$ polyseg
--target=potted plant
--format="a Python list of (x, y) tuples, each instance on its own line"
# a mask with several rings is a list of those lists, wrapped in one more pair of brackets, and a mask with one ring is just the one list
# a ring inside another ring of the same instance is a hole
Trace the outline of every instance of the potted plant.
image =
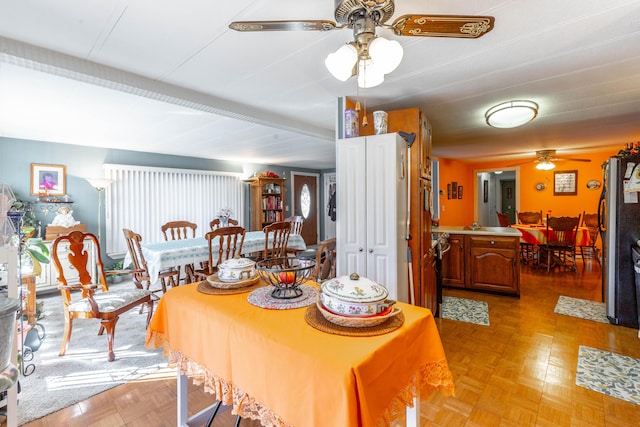
[(129, 270), (125, 270), (123, 266), (123, 260), (120, 260), (104, 268), (106, 277), (108, 283), (118, 283), (122, 282), (124, 274), (130, 274)]

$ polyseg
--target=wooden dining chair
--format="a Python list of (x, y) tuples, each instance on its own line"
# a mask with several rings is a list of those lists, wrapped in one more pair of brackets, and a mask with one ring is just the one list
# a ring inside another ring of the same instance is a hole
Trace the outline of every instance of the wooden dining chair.
[[(520, 248), (521, 262), (525, 263), (532, 262), (537, 262), (539, 254), (538, 246), (534, 244), (524, 242), (520, 242)], [(525, 225), (542, 225), (542, 210), (538, 212), (534, 211), (516, 212), (517, 223)]]
[[(300, 214), (295, 216), (291, 216), (285, 219), (285, 221), (291, 223), (291, 229), (290, 234), (296, 234), (301, 235), (304, 223), (304, 218)], [(294, 255), (299, 251), (293, 248), (288, 248), (286, 253)]]
[(584, 211), (582, 215), (582, 226), (587, 228), (590, 240), (590, 244), (587, 246), (580, 246), (580, 254), (584, 263), (585, 257), (584, 251), (586, 248), (589, 252), (589, 257), (596, 260), (599, 265), (601, 263), (599, 255), (597, 246), (596, 245), (599, 233), (598, 213), (588, 214)]
[(500, 227), (509, 227), (511, 224), (511, 222), (508, 214), (499, 212), (500, 211), (496, 211), (496, 212)]
[(291, 223), (287, 221), (281, 221), (272, 223), (264, 227), (263, 230), (265, 234), (265, 246), (260, 259), (287, 257), (287, 249), (288, 241), (291, 230)]
[[(165, 241), (174, 240), (182, 240), (196, 237), (197, 224), (187, 221), (171, 221), (161, 225), (161, 230)], [(194, 273), (195, 268), (193, 264), (186, 264), (184, 274), (185, 272), (184, 283), (190, 283), (195, 280)], [(178, 283), (180, 280), (180, 273), (181, 267), (177, 266), (172, 268), (178, 272)]]
[(517, 219), (518, 223), (528, 225), (538, 225), (542, 224), (542, 220), (543, 218), (542, 214), (542, 210), (538, 212), (532, 211), (520, 212), (516, 212)]
[[(51, 257), (58, 274), (57, 278), (62, 298), (64, 314), (64, 331), (59, 356), (65, 356), (71, 337), (73, 325), (75, 319), (98, 319), (101, 324), (97, 335), (103, 335), (107, 331), (108, 362), (115, 361), (115, 355), (113, 348), (116, 324), (121, 314), (136, 307), (146, 305), (148, 309), (145, 329), (151, 319), (153, 312), (153, 302), (150, 291), (135, 283), (135, 288), (129, 288), (113, 290), (109, 289), (101, 257), (100, 243), (94, 234), (78, 231), (73, 232), (58, 237), (53, 241)], [(95, 264), (90, 262), (91, 258), (85, 247), (85, 240), (91, 240), (96, 255)], [(73, 270), (63, 268), (60, 257), (65, 254)], [(73, 271), (73, 282), (66, 275)], [(140, 335), (144, 339), (145, 330), (141, 328)], [(95, 281), (91, 273), (97, 270)]]
[(166, 292), (168, 287), (173, 287), (179, 285), (179, 271), (175, 269), (164, 270), (159, 272), (160, 289), (151, 289), (152, 285), (147, 263), (142, 251), (141, 243), (142, 239), (141, 235), (128, 229), (123, 229), (123, 233), (125, 238), (133, 266), (132, 275), (134, 283), (139, 286), (154, 293), (155, 299), (159, 299), (158, 294), (162, 295)]
[[(245, 235), (245, 231), (244, 227), (238, 226), (230, 226), (226, 227), (219, 227), (205, 234), (205, 238), (208, 242), (209, 253), (207, 262), (203, 267), (195, 272), (197, 280), (205, 280), (207, 276), (211, 275), (217, 271), (217, 265), (226, 260), (242, 256), (242, 251)], [(217, 253), (214, 260), (214, 249), (217, 244)]]
[(546, 235), (546, 243), (544, 247), (543, 257), (548, 273), (552, 267), (558, 266), (577, 272), (576, 259), (576, 237), (578, 228), (580, 224), (581, 215), (574, 217), (562, 216), (564, 217), (551, 217), (547, 214)]
[[(211, 231), (212, 231), (220, 227), (221, 223), (219, 218), (216, 218), (210, 222), (210, 227)], [(238, 226), (239, 222), (237, 220), (229, 218), (228, 221), (228, 225), (231, 226)]]
[(336, 277), (336, 238), (331, 238), (323, 241), (318, 247), (315, 260), (316, 264), (315, 268), (310, 277), (317, 282)]

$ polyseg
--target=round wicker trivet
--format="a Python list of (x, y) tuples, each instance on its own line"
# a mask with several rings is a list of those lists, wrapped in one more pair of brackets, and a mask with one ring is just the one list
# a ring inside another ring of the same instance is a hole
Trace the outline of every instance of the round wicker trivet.
[(258, 280), (252, 285), (239, 288), (225, 289), (216, 288), (212, 286), (209, 282), (205, 280), (198, 283), (197, 288), (198, 291), (205, 294), (216, 295), (230, 295), (250, 292), (259, 288), (266, 285), (262, 280)]
[(305, 313), (305, 319), (308, 324), (316, 329), (327, 333), (346, 336), (360, 337), (375, 336), (385, 334), (393, 331), (401, 327), (404, 322), (404, 315), (402, 312), (379, 325), (370, 327), (364, 327), (354, 328), (341, 326), (328, 321), (320, 312), (315, 304), (308, 307)]
[(228, 281), (223, 281), (218, 278), (218, 273), (214, 273), (206, 279), (213, 288), (226, 289), (231, 289), (240, 288), (248, 286), (253, 285), (260, 280), (260, 276), (256, 274), (254, 277), (247, 279), (230, 282)]

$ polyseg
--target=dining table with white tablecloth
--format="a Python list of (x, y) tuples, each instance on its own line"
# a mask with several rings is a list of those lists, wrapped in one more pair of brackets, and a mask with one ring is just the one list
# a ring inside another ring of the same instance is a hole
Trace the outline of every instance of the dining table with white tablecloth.
[[(147, 266), (152, 283), (158, 282), (159, 272), (174, 267), (183, 267), (190, 264), (197, 264), (201, 262), (208, 261), (209, 253), (208, 241), (203, 237), (189, 239), (171, 240), (154, 243), (141, 243), (142, 253), (147, 263)], [(246, 232), (242, 250), (243, 255), (264, 251), (265, 245), (265, 232), (257, 231)], [(292, 249), (305, 250), (306, 245), (301, 235), (297, 234), (290, 234), (287, 247)], [(217, 241), (212, 245), (213, 261), (217, 262), (218, 247)], [(131, 254), (127, 253), (124, 259), (124, 266), (131, 265)]]

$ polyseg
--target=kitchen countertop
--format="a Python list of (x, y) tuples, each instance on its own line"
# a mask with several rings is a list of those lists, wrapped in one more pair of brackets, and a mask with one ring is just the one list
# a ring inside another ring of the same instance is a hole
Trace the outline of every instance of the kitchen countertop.
[(515, 228), (505, 227), (481, 227), (473, 230), (470, 226), (440, 226), (438, 227), (433, 227), (431, 232), (438, 233), (461, 234), (488, 235), (514, 237), (521, 237), (521, 232)]

